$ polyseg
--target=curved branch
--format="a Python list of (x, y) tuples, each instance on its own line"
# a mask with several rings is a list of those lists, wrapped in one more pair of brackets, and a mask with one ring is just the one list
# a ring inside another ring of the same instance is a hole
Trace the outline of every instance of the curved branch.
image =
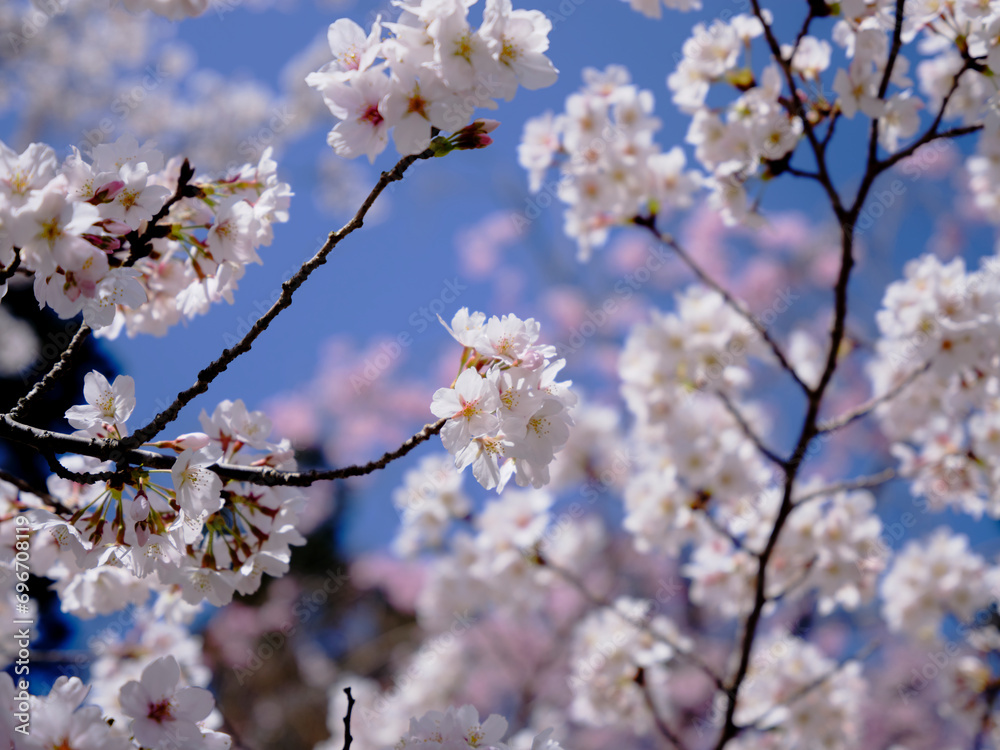
[(154, 438), (168, 424), (176, 419), (182, 409), (197, 396), (205, 392), (214, 379), (227, 369), (230, 364), (241, 355), (249, 351), (253, 343), (281, 311), (291, 304), (293, 294), (317, 268), (325, 263), (330, 252), (347, 236), (363, 226), (365, 216), (383, 190), (391, 183), (402, 179), (404, 173), (416, 160), (432, 158), (435, 154), (430, 148), (421, 153), (408, 156), (399, 161), (390, 171), (384, 172), (353, 218), (339, 230), (331, 233), (324, 244), (311, 259), (305, 262), (293, 276), (282, 284), (280, 297), (263, 316), (257, 320), (244, 337), (233, 347), (225, 350), (221, 356), (199, 372), (195, 383), (177, 396), (175, 400), (149, 423), (121, 443), (125, 449), (134, 448)]
[(810, 392), (809, 386), (804, 383), (777, 342), (762, 323), (751, 314), (744, 304), (723, 287), (702, 268), (672, 236), (660, 233), (655, 226), (655, 217), (641, 217), (634, 220), (635, 224), (646, 228), (663, 244), (671, 248), (682, 261), (695, 275), (701, 282), (722, 296), (726, 303), (750, 324), (768, 345), (782, 367), (807, 394)]
[(748, 423), (743, 415), (725, 393), (720, 390), (714, 392), (720, 399), (727, 410), (738, 424), (747, 438), (753, 442), (758, 451), (771, 461), (783, 469), (787, 468), (787, 460), (780, 456), (763, 442), (763, 438), (756, 433)]
[(19, 417), (32, 402), (38, 398), (56, 383), (63, 375), (73, 360), (78, 355), (91, 331), (90, 327), (84, 323), (78, 329), (56, 362), (43, 378), (37, 382), (27, 394), (18, 400), (13, 409), (9, 412), (9, 416), (15, 419)]
[(794, 504), (797, 506), (814, 499), (843, 491), (865, 489), (877, 487), (897, 477), (895, 469), (888, 468), (878, 473), (833, 483), (810, 492), (796, 499)]
[[(25, 444), (38, 450), (47, 460), (54, 473), (65, 479), (84, 484), (124, 479), (129, 468), (172, 469), (176, 456), (139, 449), (126, 448), (123, 441), (86, 438), (44, 430), (20, 423), (6, 414), (0, 418), (0, 435)], [(385, 453), (380, 458), (361, 465), (353, 465), (337, 469), (298, 472), (284, 471), (265, 466), (247, 466), (217, 463), (206, 467), (225, 480), (242, 481), (265, 486), (309, 486), (317, 481), (341, 479), (373, 473), (408, 453), (440, 432), (447, 420), (441, 419), (425, 426), (396, 449)], [(61, 465), (55, 457), (61, 453), (71, 453), (114, 462), (121, 468), (111, 471), (88, 473), (74, 472)]]
[(889, 401), (895, 397), (921, 375), (929, 369), (931, 362), (929, 361), (910, 373), (906, 377), (885, 393), (877, 397), (872, 398), (839, 416), (820, 423), (817, 428), (819, 433), (829, 433), (840, 429), (867, 415), (880, 405)]

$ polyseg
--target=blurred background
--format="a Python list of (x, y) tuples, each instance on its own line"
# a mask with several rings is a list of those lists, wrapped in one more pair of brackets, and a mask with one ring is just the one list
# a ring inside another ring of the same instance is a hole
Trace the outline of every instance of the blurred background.
[[(619, 1), (542, 0), (539, 7), (553, 22), (549, 55), (561, 73), (556, 86), (538, 91), (523, 90), (491, 116), (502, 122), (489, 148), (419, 163), (382, 195), (362, 229), (343, 242), (254, 346), (181, 414), (175, 432), (199, 430), (198, 415), (228, 397), (269, 413), (277, 433), (291, 439), (304, 466), (336, 467), (377, 458), (433, 419), (429, 407), (434, 390), (451, 382), (460, 351), (436, 318), (449, 320), (459, 307), (541, 320), (542, 340), (559, 346), (568, 363), (564, 373), (606, 417), (563, 471), (562, 502), (590, 482), (602, 490), (591, 511), (613, 522), (622, 515), (618, 488), (597, 482), (597, 471), (625, 430), (615, 368), (623, 336), (654, 307), (666, 310), (691, 278), (680, 264), (670, 263), (627, 299), (616, 289), (648, 260), (651, 249), (641, 231), (619, 230), (589, 264), (577, 263), (574, 243), (565, 237), (553, 183), (532, 197), (515, 153), (526, 119), (560, 109), (588, 66), (626, 65), (637, 85), (654, 93), (663, 149), (683, 143), (689, 119), (674, 109), (664, 82), (693, 23), (740, 11), (742, 3), (709, 3), (707, 11), (650, 21)], [(325, 28), (342, 16), (368, 27), (375, 16), (396, 17), (390, 4), (297, 0), (214, 0), (203, 17), (178, 23), (107, 7), (107, 0), (56, 0), (49, 4), (10, 0), (0, 5), (0, 140), (19, 151), (32, 141), (49, 142), (62, 157), (73, 144), (84, 151), (127, 133), (154, 141), (167, 156), (186, 155), (199, 174), (220, 174), (274, 149), (279, 174), (294, 190), (290, 223), (276, 226), (273, 244), (259, 251), (265, 265), (249, 268), (232, 305), (222, 305), (167, 336), (95, 341), (78, 367), (74, 387), (55, 392), (30, 420), (65, 430), (62, 413), (81, 398), (82, 375), (92, 369), (134, 376), (138, 403), (131, 424), (144, 424), (194, 380), (196, 373), (242, 335), (276, 297), (281, 283), (353, 214), (377, 179), (398, 158), (391, 146), (373, 163), (338, 159), (324, 141), (335, 121), (303, 78), (330, 59)], [(383, 680), (419, 635), (413, 601), (422, 571), (399, 561), (388, 548), (400, 523), (390, 495), (422, 456), (441, 452), (436, 440), (370, 478), (310, 488), (310, 543), (293, 555), (292, 574), (219, 612), (207, 612), (197, 621), (226, 728), (246, 747), (308, 748), (327, 737), (328, 687), (341, 671)], [(801, 300), (774, 324), (780, 338), (797, 330), (823, 336), (838, 239), (823, 196), (812, 183), (782, 179), (766, 185), (759, 198), (769, 226), (759, 234), (726, 227), (702, 204), (664, 224), (720, 281), (760, 312), (770, 306), (776, 289), (793, 288)], [(973, 208), (960, 181), (962, 147), (946, 145), (922, 156), (917, 177), (866, 236), (851, 293), (850, 346), (856, 351), (831, 397), (831, 413), (869, 396), (863, 364), (876, 333), (873, 316), (886, 285), (900, 276), (904, 260), (925, 251), (975, 260), (992, 250), (992, 232)], [(72, 323), (37, 311), (30, 288), (13, 283), (0, 311), (0, 407), (6, 407), (29, 387), (48, 348), (72, 332)], [(37, 652), (52, 654), (51, 675), (66, 673), (66, 653), (87, 669), (86, 644), (116, 624), (103, 618), (83, 624), (59, 617), (54, 599), (43, 598), (45, 629)], [(828, 444), (820, 460), (826, 473), (862, 473), (886, 466), (888, 452), (875, 433), (859, 426)], [(846, 187), (859, 177), (862, 125), (842, 120), (835, 143), (835, 180)], [(40, 485), (45, 473), (33, 457), (3, 443), (0, 463)], [(946, 514), (920, 518), (913, 536), (946, 521), (990, 546), (995, 531)], [(909, 490), (893, 483), (880, 497), (886, 518), (897, 516)], [(776, 422), (800, 404), (782, 402), (782, 383), (771, 383), (759, 395), (771, 398)], [(609, 298), (620, 310), (591, 335), (583, 324)], [(263, 642), (287, 655), (246, 670)], [(621, 540), (608, 547), (626, 569), (639, 563)], [(291, 617), (296, 621), (291, 643), (266, 641)], [(465, 489), (480, 507), (488, 495), (466, 477)], [(776, 24), (787, 35), (799, 20), (791, 15)], [(311, 595), (320, 590), (329, 597), (313, 607)], [(583, 474), (570, 475), (587, 451)]]

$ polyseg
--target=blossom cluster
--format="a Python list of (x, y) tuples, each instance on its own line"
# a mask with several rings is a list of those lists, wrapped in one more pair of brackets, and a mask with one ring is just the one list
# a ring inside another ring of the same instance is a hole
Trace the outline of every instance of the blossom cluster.
[(36, 299), (65, 319), (80, 314), (101, 335), (114, 338), (123, 330), (163, 335), (172, 324), (206, 313), (211, 303), (224, 298), (232, 302), (232, 294), (248, 263), (261, 263), (255, 248), (272, 242), (272, 223), (287, 221), (290, 187), (276, 178), (276, 165), (267, 149), (256, 166), (248, 164), (219, 180), (196, 178), (185, 188), (179, 184), (185, 167), (178, 158), (164, 164), (163, 154), (148, 143), (140, 145), (134, 137), (124, 135), (113, 143), (96, 145), (88, 160), (76, 148), (60, 165), (52, 148), (36, 142), (19, 155), (0, 141), (0, 265), (32, 274)]
[[(48, 482), (48, 492), (73, 514), (69, 519), (45, 509), (31, 510), (40, 536), (32, 560), (37, 572), (54, 580), (64, 610), (84, 617), (110, 613), (130, 603), (144, 603), (150, 591), (169, 592), (189, 605), (229, 603), (235, 591), (246, 594), (257, 590), (264, 572), (277, 577), (287, 572), (291, 546), (305, 543), (296, 528), (304, 497), (297, 489), (223, 480), (210, 467), (217, 463), (295, 470), (290, 444), (269, 442), (270, 422), (262, 412), (249, 412), (242, 401), (220, 403), (211, 416), (201, 412), (202, 431), (153, 444), (177, 453), (171, 470), (134, 469), (124, 481), (84, 484), (52, 475)], [(128, 434), (126, 422), (135, 405), (134, 384), (128, 376), (120, 376), (111, 384), (97, 372), (87, 375), (85, 389), (88, 405), (71, 408), (66, 415), (79, 436), (125, 438)], [(84, 474), (111, 469), (114, 465), (89, 458), (75, 457), (63, 460), (67, 469)]]
[(183, 686), (180, 666), (172, 655), (152, 661), (142, 672), (139, 679), (121, 684), (118, 698), (127, 721), (111, 723), (88, 697), (90, 688), (77, 677), (59, 676), (46, 697), (30, 696), (28, 713), (31, 718), (31, 734), (25, 735), (4, 724), (13, 720), (15, 712), (15, 685), (9, 674), (0, 673), (0, 705), (4, 708), (0, 725), (13, 750), (33, 750), (44, 747), (70, 747), (80, 750), (132, 750), (137, 747), (152, 750), (167, 750), (181, 746), (193, 750), (226, 750), (233, 744), (230, 737), (210, 727), (218, 725), (218, 713), (214, 714), (215, 700), (209, 691), (199, 687)]
[(538, 192), (548, 171), (557, 166), (561, 174), (553, 190), (567, 206), (564, 231), (578, 243), (580, 259), (587, 259), (594, 248), (604, 244), (611, 226), (625, 224), (644, 214), (656, 214), (667, 209), (689, 207), (700, 184), (699, 174), (685, 171), (685, 155), (679, 147), (662, 154), (653, 137), (661, 122), (653, 116), (654, 100), (653, 94), (632, 84), (628, 71), (620, 66), (611, 66), (602, 72), (588, 67), (584, 72), (585, 87), (566, 99), (565, 113), (554, 115), (550, 112), (527, 121), (518, 151), (519, 162), (529, 172), (531, 192)]
[(557, 351), (552, 346), (537, 344), (541, 327), (535, 319), (522, 320), (514, 315), (487, 318), (483, 312), (470, 313), (463, 307), (454, 317), (448, 330), (463, 347), (461, 372), (451, 387), (439, 389), (434, 395), (431, 410), (436, 416), (447, 420), (440, 433), (444, 447), (455, 456), (455, 466), (461, 470), (472, 464), (474, 477), (486, 488), (501, 491), (513, 475), (518, 485), (539, 488), (550, 482), (549, 466), (558, 450), (567, 442), (572, 421), (568, 410), (577, 400), (569, 388), (571, 382), (555, 380), (566, 360), (554, 359)]
[[(421, 153), (430, 145), (433, 131), (457, 132), (467, 124), (476, 108), (496, 108), (495, 99), (512, 100), (519, 85), (533, 90), (554, 84), (558, 72), (545, 54), (551, 23), (541, 11), (512, 9), (510, 0), (486, 0), (482, 25), (476, 30), (469, 25), (469, 9), (477, 0), (422, 1), (398, 4), (403, 10), (395, 22), (382, 24), (380, 15), (368, 32), (349, 19), (338, 20), (329, 27), (328, 40), (334, 59), (306, 78), (308, 84), (317, 89), (339, 123), (329, 132), (328, 141), (338, 155), (349, 158), (363, 154), (372, 160), (387, 147), (390, 128), (397, 150), (404, 155)], [(383, 29), (391, 35), (383, 38)]]
[(876, 320), (881, 334), (870, 370), (873, 391), (877, 396), (902, 388), (894, 398), (879, 407), (877, 414), (882, 429), (900, 463), (901, 472), (912, 479), (912, 490), (932, 510), (951, 508), (979, 517), (984, 513), (1000, 518), (1000, 408), (996, 396), (1000, 383), (1000, 293), (996, 258), (988, 258), (979, 271), (968, 273), (961, 257), (944, 264), (929, 254), (906, 264), (905, 279), (889, 284)]
[(678, 648), (690, 648), (690, 642), (679, 634), (675, 625), (663, 615), (653, 615), (650, 601), (621, 597), (611, 606), (593, 611), (580, 623), (575, 633), (571, 660), (572, 672), (568, 681), (574, 692), (571, 715), (583, 723), (594, 726), (627, 726), (640, 735), (650, 732), (653, 717), (638, 676), (653, 688), (656, 694), (663, 695), (668, 672)]
[(841, 748), (856, 747), (863, 736), (863, 711), (868, 690), (861, 663), (854, 661), (838, 666), (815, 646), (787, 632), (783, 635), (772, 634), (755, 646), (746, 680), (741, 688), (736, 718), (740, 726), (753, 730), (735, 741), (731, 746), (744, 750), (752, 748), (785, 748), (807, 743), (816, 747)]

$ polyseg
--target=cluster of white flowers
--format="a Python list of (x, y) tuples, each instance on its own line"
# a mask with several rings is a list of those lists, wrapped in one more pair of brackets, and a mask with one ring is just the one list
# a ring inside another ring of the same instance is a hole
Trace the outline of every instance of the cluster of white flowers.
[[(728, 224), (741, 223), (752, 216), (745, 185), (748, 179), (781, 169), (772, 165), (788, 157), (798, 144), (803, 132), (802, 121), (781, 103), (782, 77), (778, 64), (770, 63), (757, 78), (747, 62), (741, 62), (741, 53), (750, 53), (751, 41), (765, 33), (760, 19), (742, 13), (727, 20), (716, 20), (708, 27), (698, 23), (683, 47), (683, 57), (667, 80), (675, 105), (693, 117), (685, 140), (695, 148), (695, 156), (712, 174), (705, 185), (711, 190), (710, 201)], [(805, 79), (815, 80), (830, 62), (830, 44), (806, 35), (800, 42), (791, 59), (792, 69)], [(711, 86), (719, 82), (740, 94), (721, 112), (705, 103)], [(771, 19), (764, 11), (765, 21)]]
[(584, 88), (567, 98), (565, 112), (555, 117), (551, 112), (527, 121), (518, 151), (520, 164), (529, 172), (531, 192), (541, 191), (546, 173), (555, 166), (559, 167), (560, 179), (548, 193), (555, 193), (568, 207), (565, 214), (565, 232), (578, 243), (580, 259), (587, 260), (594, 248), (606, 242), (610, 226), (626, 224), (640, 216), (692, 205), (693, 195), (700, 185), (699, 174), (685, 171), (685, 155), (679, 147), (662, 154), (653, 137), (661, 122), (653, 116), (654, 98), (650, 91), (640, 89), (631, 83), (628, 71), (620, 66), (610, 66), (604, 72), (589, 68), (584, 70)]
[[(545, 55), (551, 23), (541, 11), (513, 10), (510, 0), (487, 0), (481, 28), (473, 30), (468, 21), (469, 9), (477, 0), (395, 2), (403, 10), (396, 22), (383, 24), (379, 16), (368, 33), (348, 18), (332, 23), (327, 34), (334, 59), (305, 80), (321, 93), (332, 114), (341, 121), (329, 133), (328, 142), (340, 156), (351, 158), (365, 153), (371, 161), (387, 146), (390, 127), (400, 154), (419, 154), (431, 144), (432, 128), (453, 133), (465, 127), (477, 107), (496, 108), (495, 99), (512, 100), (519, 84), (531, 90), (551, 85), (557, 79), (557, 71)], [(383, 28), (392, 34), (383, 40)]]
[[(744, 750), (755, 748), (790, 748), (804, 746), (842, 750), (858, 747), (862, 736), (862, 715), (868, 690), (859, 662), (853, 661), (839, 666), (821, 653), (817, 647), (790, 634), (772, 635), (755, 645), (746, 679), (741, 687), (735, 718), (738, 726), (756, 729), (738, 738), (731, 745)], [(725, 699), (720, 693), (716, 700)]]
[[(211, 693), (203, 688), (182, 686), (181, 670), (173, 656), (167, 656), (150, 663), (142, 672), (140, 679), (120, 685), (119, 699), (127, 721), (110, 723), (88, 696), (90, 688), (77, 677), (60, 676), (46, 697), (30, 695), (28, 710), (14, 709), (22, 703), (10, 674), (0, 673), (0, 731), (10, 743), (11, 750), (39, 750), (43, 748), (71, 747), (75, 750), (168, 750), (179, 746), (193, 750), (226, 750), (233, 744), (230, 737), (211, 728), (215, 702)], [(17, 711), (31, 716), (31, 733), (24, 735), (9, 724)]]
[(455, 466), (461, 470), (472, 464), (474, 475), (483, 487), (501, 492), (512, 475), (518, 485), (540, 488), (549, 482), (549, 466), (558, 450), (567, 442), (572, 421), (568, 410), (577, 400), (569, 389), (571, 382), (555, 380), (566, 361), (561, 359), (555, 360), (556, 350), (551, 346), (536, 344), (541, 326), (532, 318), (522, 320), (513, 314), (487, 319), (483, 312), (470, 313), (463, 307), (454, 317), (448, 330), (463, 347), (462, 370), (452, 387), (439, 389), (434, 395), (431, 410), (436, 416), (448, 420), (441, 431), (443, 445), (455, 458)]
[(673, 416), (677, 406), (685, 402), (694, 390), (715, 390), (736, 393), (750, 383), (749, 361), (751, 357), (768, 359), (769, 353), (757, 331), (716, 292), (694, 284), (676, 297), (676, 311), (671, 313), (652, 312), (652, 323), (635, 325), (626, 341), (619, 363), (623, 398), (641, 426), (661, 425)]
[(60, 166), (51, 147), (35, 142), (19, 155), (0, 141), (0, 264), (6, 267), (19, 262), (18, 268), (33, 274), (35, 295), (41, 307), (48, 306), (64, 319), (83, 313), (85, 321), (104, 336), (115, 338), (125, 326), (130, 336), (140, 332), (163, 335), (172, 324), (206, 312), (211, 302), (230, 298), (248, 263), (261, 261), (254, 248), (272, 241), (272, 223), (287, 221), (290, 188), (276, 178), (276, 165), (267, 149), (258, 165), (248, 165), (220, 180), (193, 179), (192, 195), (174, 203), (153, 228), (149, 223), (176, 190), (182, 167), (179, 158), (164, 165), (163, 155), (148, 143), (140, 146), (134, 137), (123, 136), (113, 143), (95, 146), (89, 162), (76, 149)]
[[(976, 146), (977, 153), (966, 161), (971, 191), (984, 217), (992, 221), (1000, 221), (1000, 97), (994, 80), (1000, 69), (1000, 34), (997, 30), (1000, 19), (1000, 3), (990, 0), (986, 2), (908, 4), (904, 25), (908, 39), (922, 33), (920, 49), (930, 57), (917, 64), (916, 71), (920, 90), (932, 110), (937, 111), (954, 86), (944, 111), (943, 121), (960, 119), (963, 125), (984, 125)], [(902, 94), (886, 102), (884, 115), (902, 116), (914, 123), (920, 103)]]
[[(662, 696), (667, 674), (666, 666), (674, 657), (678, 647), (687, 649), (690, 645), (666, 616), (652, 614), (650, 601), (621, 597), (610, 607), (593, 611), (576, 628), (571, 659), (571, 674), (567, 682), (574, 693), (570, 711), (574, 718), (589, 725), (626, 727), (643, 735), (652, 727), (652, 717), (641, 683), (650, 684), (653, 694)], [(641, 670), (644, 678), (638, 679)]]
[(964, 623), (972, 622), (977, 612), (988, 608), (995, 603), (1000, 592), (1000, 568), (990, 567), (984, 559), (970, 550), (968, 538), (941, 527), (926, 542), (914, 541), (909, 543), (895, 556), (892, 566), (882, 581), (879, 592), (883, 601), (882, 614), (890, 629), (903, 632), (926, 642), (938, 639), (943, 617), (950, 612)]
[(414, 556), (424, 549), (436, 547), (442, 543), (446, 529), (452, 520), (464, 518), (471, 509), (469, 498), (462, 491), (462, 475), (456, 470), (453, 458), (446, 454), (425, 457), (417, 467), (404, 475), (404, 484), (393, 492), (393, 503), (401, 517), (400, 529), (394, 541), (395, 552), (407, 557)]
[(418, 612), (422, 623), (432, 625), (449, 620), (453, 612), (470, 608), (474, 610), (492, 604), (516, 612), (536, 610), (544, 604), (548, 589), (553, 581), (553, 572), (538, 563), (537, 548), (543, 541), (551, 520), (550, 508), (554, 499), (545, 491), (530, 490), (525, 492), (509, 492), (501, 499), (489, 503), (475, 519), (476, 535), (460, 531), (450, 540), (451, 553), (435, 561), (430, 571), (430, 578), (418, 601)]
[[(304, 497), (298, 489), (224, 481), (208, 467), (216, 463), (295, 470), (290, 444), (268, 442), (271, 424), (262, 412), (248, 412), (242, 401), (226, 401), (218, 406), (211, 417), (201, 412), (202, 431), (154, 444), (178, 453), (170, 474), (171, 486), (158, 483), (156, 470), (134, 471), (122, 487), (109, 483), (79, 484), (53, 475), (48, 482), (49, 493), (75, 514), (70, 520), (48, 510), (31, 510), (40, 536), (32, 561), (37, 573), (55, 580), (63, 610), (85, 617), (112, 612), (131, 602), (145, 602), (150, 590), (175, 592), (188, 604), (228, 604), (235, 591), (246, 594), (258, 589), (263, 572), (277, 577), (287, 572), (291, 546), (305, 543), (295, 526)], [(84, 391), (89, 405), (70, 409), (66, 415), (81, 435), (91, 437), (127, 437), (126, 422), (135, 405), (133, 381), (120, 375), (112, 385), (98, 373), (88, 374)], [(112, 464), (75, 456), (64, 461), (67, 468), (83, 473), (111, 469)]]
[[(635, 325), (625, 343), (619, 363), (622, 396), (636, 420), (633, 430), (640, 466), (630, 474), (625, 492), (625, 528), (634, 534), (637, 548), (643, 553), (656, 549), (675, 555), (686, 542), (713, 540), (718, 535), (706, 521), (706, 503), (720, 513), (722, 522), (735, 533), (745, 532), (746, 505), (772, 483), (771, 474), (759, 453), (713, 390), (738, 395), (750, 382), (750, 356), (765, 357), (767, 352), (753, 328), (715, 292), (695, 285), (678, 296), (675, 313), (653, 312), (653, 322)], [(742, 405), (748, 419), (753, 411)]]
[(905, 279), (889, 285), (876, 320), (881, 334), (870, 370), (874, 394), (886, 394), (925, 364), (929, 369), (877, 411), (883, 433), (893, 442), (893, 451), (901, 461), (901, 474), (913, 478), (912, 490), (930, 509), (954, 508), (978, 517), (984, 512), (1000, 518), (1000, 338), (1000, 284), (996, 257), (987, 259), (982, 269), (969, 274), (961, 257), (944, 264), (929, 254), (906, 264)]
[[(492, 750), (506, 746), (501, 740), (507, 729), (508, 721), (495, 713), (481, 723), (477, 709), (469, 704), (457, 709), (450, 707), (445, 711), (433, 711), (411, 719), (409, 729), (396, 746), (397, 750), (440, 746), (449, 750), (465, 750), (469, 749)], [(562, 750), (561, 746), (550, 738), (553, 730), (549, 729), (536, 736), (529, 750)]]

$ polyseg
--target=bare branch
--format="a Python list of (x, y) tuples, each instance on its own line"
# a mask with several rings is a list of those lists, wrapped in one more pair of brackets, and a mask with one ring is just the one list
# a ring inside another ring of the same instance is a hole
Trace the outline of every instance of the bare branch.
[(580, 578), (570, 571), (553, 563), (539, 555), (540, 564), (556, 572), (575, 589), (593, 606), (607, 609), (613, 612), (624, 621), (637, 628), (642, 629), (658, 640), (669, 646), (679, 658), (686, 659), (702, 670), (711, 679), (718, 689), (725, 690), (725, 685), (722, 679), (715, 670), (693, 652), (686, 649), (672, 639), (662, 633), (648, 628), (644, 622), (631, 619), (615, 607), (614, 603), (596, 596), (591, 592)]
[(780, 456), (766, 445), (763, 440), (750, 426), (742, 414), (728, 396), (721, 390), (713, 391), (722, 402), (727, 410), (738, 424), (744, 433), (754, 444), (758, 450), (762, 454), (771, 461), (783, 469), (787, 467), (787, 460)]
[(77, 330), (73, 337), (60, 356), (58, 360), (42, 379), (38, 381), (26, 395), (21, 398), (9, 413), (12, 418), (17, 419), (30, 404), (42, 395), (62, 377), (73, 360), (79, 353), (91, 331), (90, 327), (86, 324), (82, 324)]
[[(877, 641), (868, 644), (853, 655), (844, 659), (838, 664), (827, 672), (801, 688), (786, 699), (779, 707), (789, 707), (823, 685), (830, 679), (844, 669), (844, 667), (853, 662), (860, 662), (865, 660), (881, 646)], [(766, 718), (778, 707), (777, 705), (770, 708), (757, 718), (754, 723), (740, 729), (760, 729), (765, 723)]]
[[(172, 469), (175, 461), (175, 456), (139, 449), (126, 449), (123, 441), (85, 438), (44, 430), (17, 422), (7, 414), (0, 417), (0, 435), (33, 447), (45, 457), (54, 473), (68, 480), (80, 483), (95, 483), (127, 478), (128, 468)], [(242, 481), (268, 486), (309, 486), (317, 481), (341, 479), (370, 474), (385, 467), (391, 462), (405, 455), (440, 432), (447, 420), (441, 419), (425, 426), (396, 449), (383, 454), (380, 458), (362, 465), (354, 465), (338, 469), (297, 472), (283, 471), (266, 466), (245, 466), (226, 464), (216, 464), (206, 467), (225, 480)], [(103, 461), (113, 461), (121, 469), (94, 473), (73, 472), (60, 464), (55, 457), (58, 453), (69, 453), (93, 457)]]
[[(172, 195), (155, 215), (147, 222), (144, 230), (140, 233), (135, 230), (126, 235), (130, 248), (130, 255), (121, 265), (129, 268), (140, 259), (147, 256), (152, 250), (151, 239), (166, 236), (169, 232), (169, 227), (158, 226), (158, 222), (166, 216), (172, 206), (185, 197), (189, 197), (198, 193), (199, 189), (189, 184), (195, 173), (186, 158), (180, 169), (177, 187)], [(64, 375), (73, 359), (78, 355), (91, 331), (90, 327), (84, 323), (80, 327), (58, 360), (44, 377), (34, 385), (30, 392), (20, 399), (9, 413), (15, 420), (21, 416), (31, 403), (43, 394)], [(17, 256), (15, 264), (20, 260)]]
[(729, 306), (747, 321), (768, 345), (782, 367), (807, 394), (810, 388), (802, 381), (777, 342), (762, 323), (752, 315), (742, 302), (737, 299), (706, 272), (672, 236), (659, 232), (655, 226), (655, 217), (635, 219), (635, 223), (646, 228), (662, 243), (672, 249), (701, 282), (721, 295)]
[(818, 433), (828, 433), (842, 428), (867, 415), (880, 405), (893, 399), (929, 368), (932, 363), (929, 361), (910, 373), (902, 380), (884, 394), (873, 398), (848, 411), (841, 415), (821, 423), (817, 427)]
[(352, 687), (345, 687), (344, 690), (348, 700), (348, 705), (346, 714), (343, 720), (345, 728), (345, 732), (343, 750), (350, 750), (353, 739), (351, 732), (351, 719), (353, 707), (356, 702), (352, 695)]
[(659, 714), (653, 701), (651, 692), (648, 684), (645, 678), (645, 669), (640, 667), (636, 676), (635, 681), (638, 685), (643, 695), (644, 701), (654, 721), (654, 723), (660, 733), (672, 746), (678, 750), (684, 750), (685, 746), (678, 735), (676, 734)]
[(808, 493), (794, 500), (796, 506), (817, 498), (841, 492), (876, 487), (894, 479), (897, 475), (894, 469), (888, 468), (878, 473), (847, 480), (830, 484)]
[(12, 474), (4, 470), (0, 469), (0, 480), (7, 482), (15, 487), (21, 492), (32, 494), (45, 502), (46, 504), (55, 508), (60, 512), (71, 513), (63, 504), (45, 490), (36, 489), (23, 479)]

